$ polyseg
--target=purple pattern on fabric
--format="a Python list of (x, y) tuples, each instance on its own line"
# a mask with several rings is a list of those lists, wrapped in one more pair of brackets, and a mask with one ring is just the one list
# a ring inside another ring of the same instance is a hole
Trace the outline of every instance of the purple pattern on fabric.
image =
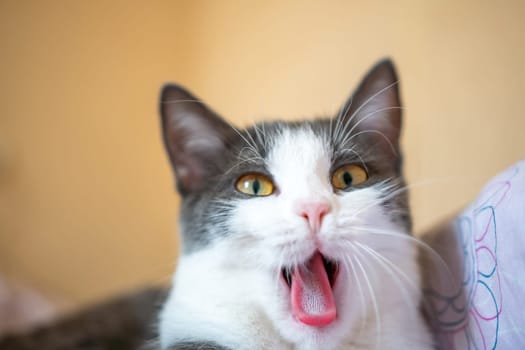
[[(455, 234), (462, 266), (450, 266), (452, 270), (459, 271), (462, 283), (455, 288), (433, 288), (426, 291), (427, 300), (431, 306), (431, 311), (438, 334), (438, 339), (442, 348), (454, 350), (473, 349), (525, 349), (525, 317), (521, 305), (521, 299), (525, 298), (524, 273), (525, 267), (525, 193), (525, 161), (520, 163), (494, 178), (483, 190), (477, 200), (455, 219)], [(448, 280), (444, 278), (439, 281)]]

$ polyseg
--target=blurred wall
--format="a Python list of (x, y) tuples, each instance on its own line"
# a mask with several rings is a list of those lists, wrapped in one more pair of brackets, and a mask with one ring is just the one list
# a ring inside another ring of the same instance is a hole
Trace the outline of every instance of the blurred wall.
[(380, 57), (391, 56), (398, 65), (403, 99), (406, 107), (404, 137), (406, 173), (414, 187), (411, 196), (417, 231), (458, 210), (472, 198), (486, 180), (525, 155), (523, 88), (525, 53), (525, 2), (511, 1), (500, 3), (446, 1), (374, 2), (350, 1), (206, 1), (106, 2), (0, 1), (0, 79), (0, 272), (18, 278), (79, 305), (143, 283), (166, 283), (174, 266), (177, 249), (175, 215), (178, 202), (159, 136), (156, 96), (163, 81), (176, 81), (185, 85), (230, 120), (242, 126), (261, 118), (285, 117), (290, 119), (335, 112), (367, 69)]

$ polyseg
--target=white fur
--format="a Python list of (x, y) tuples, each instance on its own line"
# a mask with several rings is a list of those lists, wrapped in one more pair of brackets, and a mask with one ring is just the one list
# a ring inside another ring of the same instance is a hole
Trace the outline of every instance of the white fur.
[[(420, 298), (419, 289), (420, 279), (415, 246), (407, 239), (397, 239), (384, 235), (374, 235), (358, 228), (369, 227), (382, 232), (398, 232), (403, 229), (392, 222), (378, 200), (385, 189), (385, 185), (378, 185), (354, 191), (337, 193), (333, 191), (329, 177), (331, 154), (324, 141), (306, 127), (294, 131), (283, 129), (267, 158), (267, 165), (278, 189), (274, 195), (237, 201), (230, 225), (231, 235), (200, 251), (181, 257), (173, 282), (174, 288), (161, 313), (160, 324), (161, 346), (165, 348), (179, 340), (214, 340), (233, 349), (293, 349), (297, 350), (382, 349), (431, 349), (431, 338), (418, 311)], [(297, 265), (307, 260), (319, 248), (324, 255), (342, 262), (334, 291), (337, 308), (337, 321), (323, 328), (307, 326), (294, 320), (291, 311), (289, 290), (280, 277), (282, 265)], [(309, 231), (306, 220), (297, 213), (298, 203), (327, 201), (333, 209), (325, 216), (319, 233), (315, 235)], [(397, 268), (388, 269), (362, 247), (356, 254), (349, 244), (366, 245), (394, 263)], [(350, 255), (359, 258), (350, 262)]]

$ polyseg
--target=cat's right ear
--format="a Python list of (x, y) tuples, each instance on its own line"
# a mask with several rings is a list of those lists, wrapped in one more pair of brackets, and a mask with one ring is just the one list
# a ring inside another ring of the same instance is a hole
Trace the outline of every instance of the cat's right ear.
[(220, 117), (210, 109), (202, 102), (182, 87), (172, 84), (163, 86), (160, 99), (160, 112), (162, 120), (162, 128), (164, 143), (174, 171), (179, 192), (183, 195), (203, 189), (207, 182), (207, 177), (212, 175), (228, 146), (228, 140), (233, 129)]

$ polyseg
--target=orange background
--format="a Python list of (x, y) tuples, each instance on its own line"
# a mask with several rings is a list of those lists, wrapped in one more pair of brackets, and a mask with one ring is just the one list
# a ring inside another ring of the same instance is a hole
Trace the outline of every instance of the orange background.
[(443, 216), (455, 212), (472, 198), (486, 180), (525, 155), (525, 115), (523, 83), (525, 79), (525, 4), (520, 1), (500, 3), (449, 0), (380, 2), (346, 1), (318, 1), (0, 1), (0, 271), (78, 306), (145, 283), (168, 283), (177, 252), (175, 217), (178, 204), (168, 163), (161, 145), (157, 111), (157, 95), (162, 84), (170, 80), (184, 84), (232, 122), (242, 126), (261, 118), (293, 118), (335, 112), (363, 74), (379, 58), (389, 55), (397, 62), (406, 112), (404, 139), (406, 172), (410, 182), (416, 184), (411, 196), (417, 231), (425, 228)]

